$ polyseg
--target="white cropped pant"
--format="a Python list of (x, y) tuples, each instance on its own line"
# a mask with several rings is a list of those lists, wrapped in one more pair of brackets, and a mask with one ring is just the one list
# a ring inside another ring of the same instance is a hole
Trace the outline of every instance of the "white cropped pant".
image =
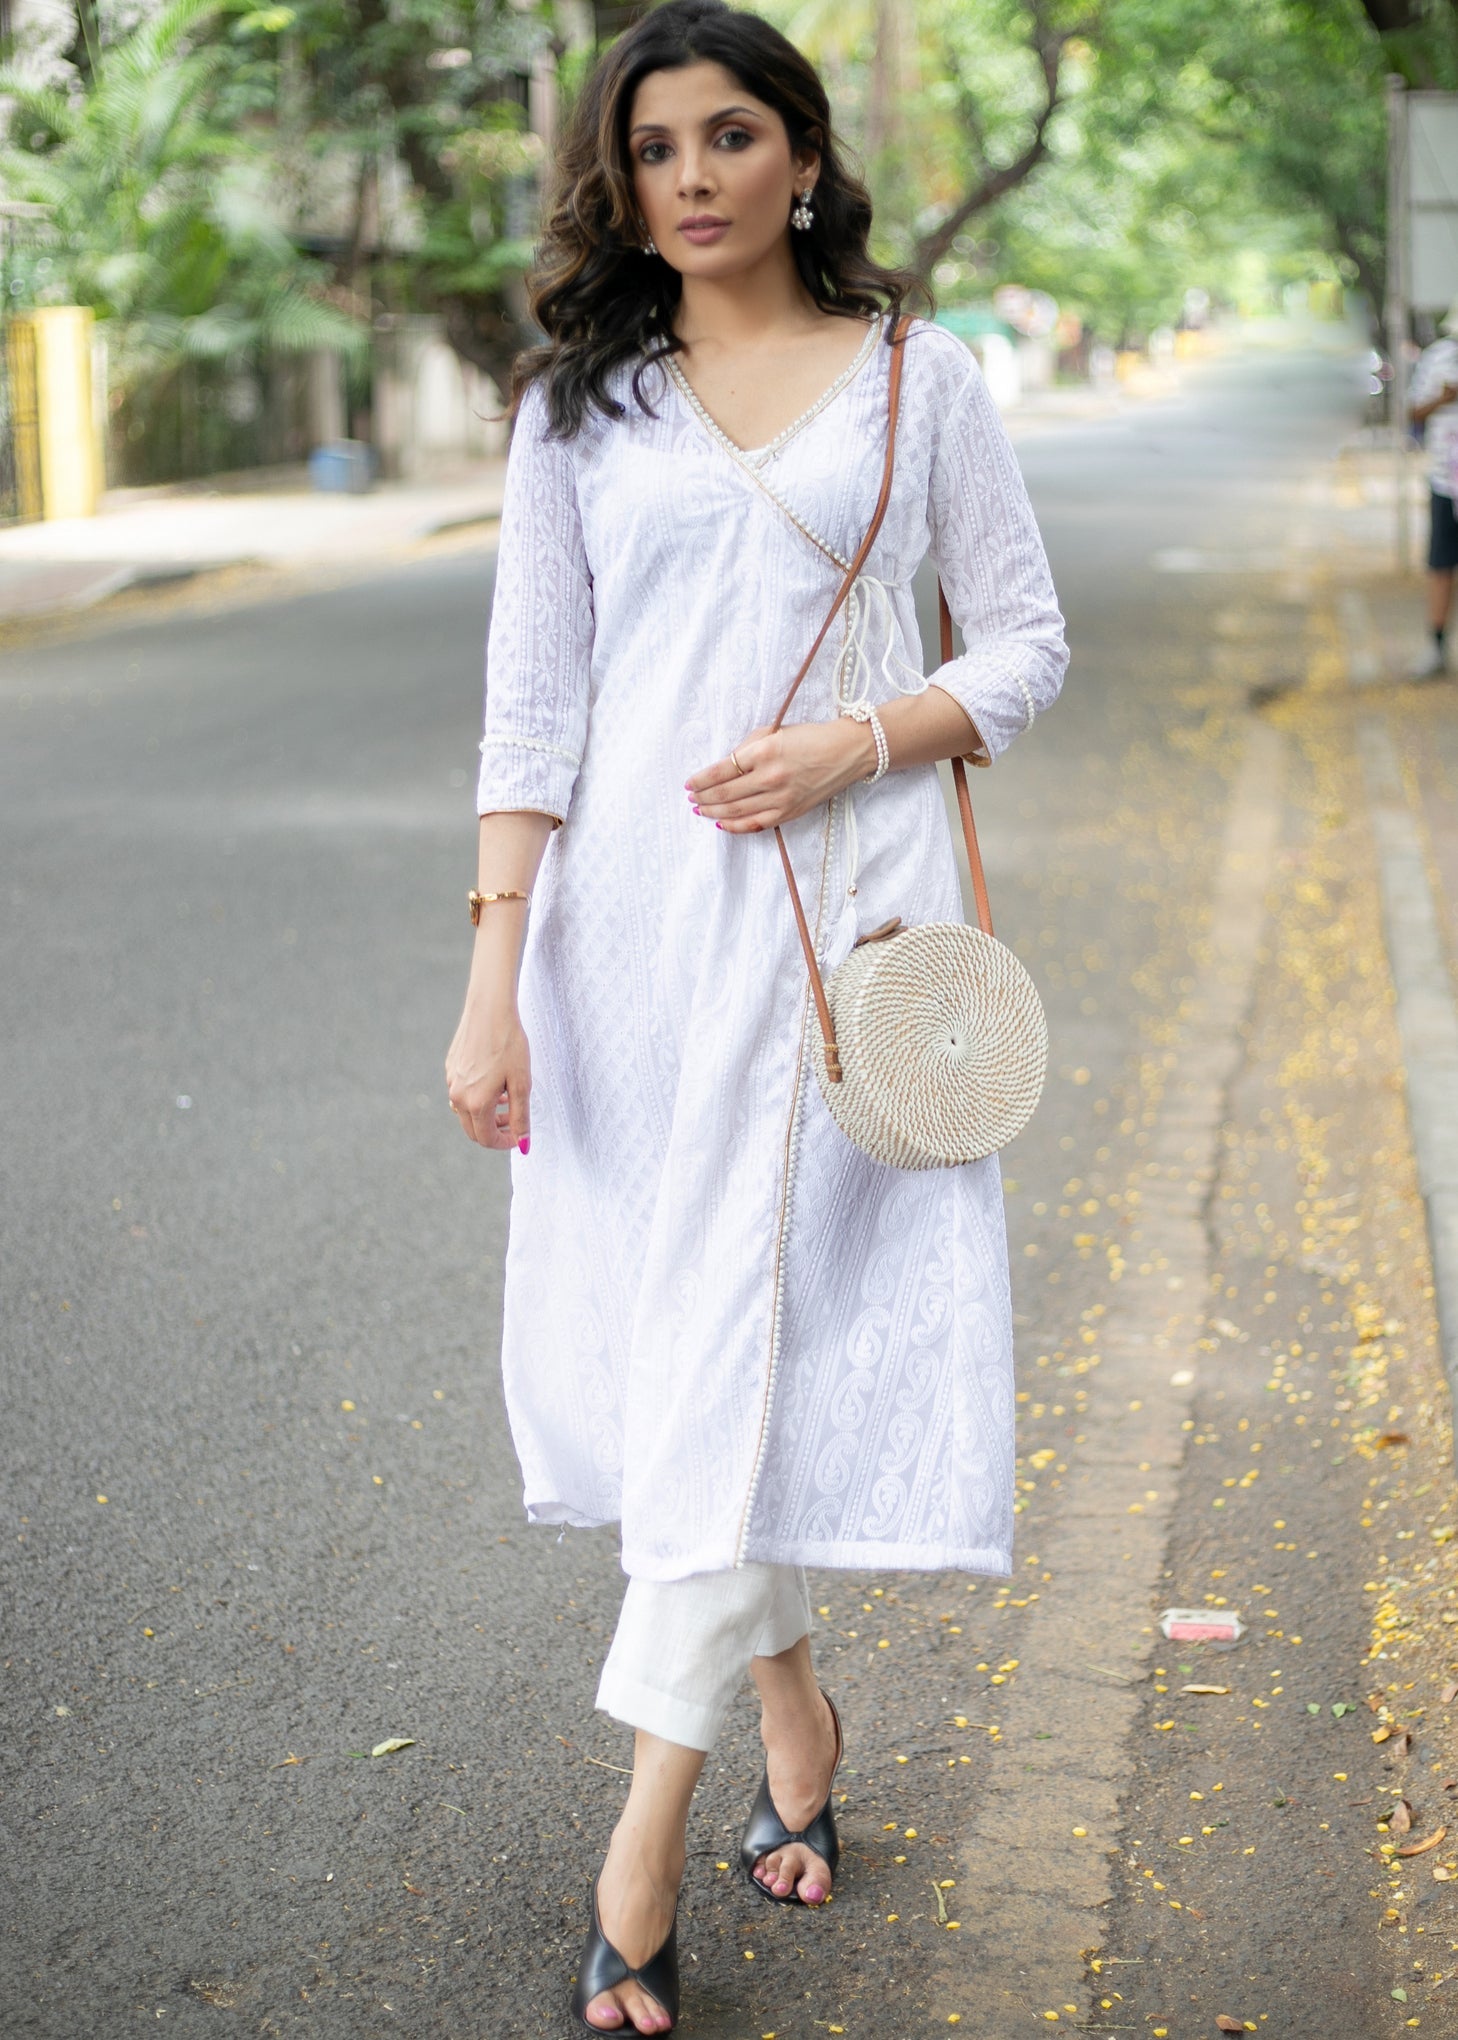
[(791, 1647), (812, 1628), (804, 1569), (789, 1565), (747, 1564), (734, 1570), (696, 1575), (669, 1583), (630, 1579), (615, 1635), (601, 1675), (596, 1706), (619, 1720), (683, 1746), (706, 1751), (713, 1746), (726, 1713), (754, 1656), (773, 1656)]

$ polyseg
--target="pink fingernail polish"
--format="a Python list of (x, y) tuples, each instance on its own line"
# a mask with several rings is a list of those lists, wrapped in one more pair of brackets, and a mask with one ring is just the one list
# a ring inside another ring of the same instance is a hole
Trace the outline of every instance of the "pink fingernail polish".
[(524, 1137), (519, 1140), (518, 1145), (519, 1151), (524, 1157), (530, 1152), (530, 1137)]

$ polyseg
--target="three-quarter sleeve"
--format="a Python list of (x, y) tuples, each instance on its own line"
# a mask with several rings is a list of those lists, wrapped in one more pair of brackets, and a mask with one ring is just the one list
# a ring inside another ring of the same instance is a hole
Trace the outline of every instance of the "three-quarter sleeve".
[(990, 762), (1058, 696), (1068, 658), (1064, 629), (1040, 535), (1010, 442), (976, 361), (969, 355), (959, 363), (938, 428), (929, 489), (930, 549), (944, 586), (950, 611), (962, 632), (966, 651), (930, 674), (931, 681), (950, 693), (973, 721), (986, 749), (976, 762)]
[(586, 739), (594, 619), (592, 581), (584, 549), (570, 444), (547, 436), (547, 413), (539, 384), (531, 386), (520, 408), (508, 460), (486, 660), (485, 707), (477, 813), (532, 809), (563, 820), (567, 814)]

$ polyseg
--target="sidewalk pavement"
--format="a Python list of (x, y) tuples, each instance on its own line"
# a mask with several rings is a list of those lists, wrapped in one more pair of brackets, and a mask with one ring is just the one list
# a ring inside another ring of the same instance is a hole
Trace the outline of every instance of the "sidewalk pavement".
[(125, 589), (166, 585), (219, 569), (247, 565), (300, 569), (380, 558), (446, 532), (489, 522), (500, 515), (506, 462), (497, 458), (433, 481), (382, 485), (361, 496), (312, 491), (302, 469), (275, 470), (256, 476), (221, 477), (178, 487), (109, 491), (95, 517), (64, 519), (0, 528), (0, 622), (86, 608)]
[[(1396, 454), (1359, 444), (1342, 449), (1335, 464), (1328, 509), (1330, 596), (1371, 812), (1387, 949), (1393, 974), (1410, 1120), (1432, 1254), (1441, 1352), (1454, 1402), (1458, 1407), (1458, 677), (1415, 683), (1408, 677), (1415, 657), (1427, 644), (1422, 576), (1427, 536), (1427, 488), (1420, 455), (1404, 457), (1400, 481)], [(1396, 514), (1400, 487), (1409, 499), (1409, 560), (1400, 572), (1396, 555)]]
[(1319, 512), (1321, 565), (1334, 641), (1331, 648), (1353, 696), (1359, 734), (1383, 727), (1395, 748), (1404, 794), (1422, 834), (1425, 858), (1440, 915), (1448, 966), (1458, 994), (1458, 657), (1451, 634), (1448, 678), (1414, 684), (1409, 669), (1429, 643), (1425, 620), (1424, 566), (1427, 543), (1427, 487), (1419, 454), (1406, 460), (1404, 482), (1409, 504), (1409, 559), (1405, 573), (1398, 570), (1395, 551), (1397, 480), (1394, 453), (1357, 442), (1340, 449), (1312, 507)]

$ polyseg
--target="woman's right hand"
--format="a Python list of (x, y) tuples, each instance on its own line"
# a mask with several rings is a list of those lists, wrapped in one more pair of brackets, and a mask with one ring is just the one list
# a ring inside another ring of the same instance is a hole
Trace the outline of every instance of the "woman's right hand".
[(483, 1147), (503, 1150), (515, 1144), (524, 1155), (530, 1146), (529, 1098), (531, 1082), (529, 1045), (514, 1003), (508, 1008), (482, 1008), (469, 998), (446, 1058), (445, 1070), (449, 1101), (468, 1137)]

